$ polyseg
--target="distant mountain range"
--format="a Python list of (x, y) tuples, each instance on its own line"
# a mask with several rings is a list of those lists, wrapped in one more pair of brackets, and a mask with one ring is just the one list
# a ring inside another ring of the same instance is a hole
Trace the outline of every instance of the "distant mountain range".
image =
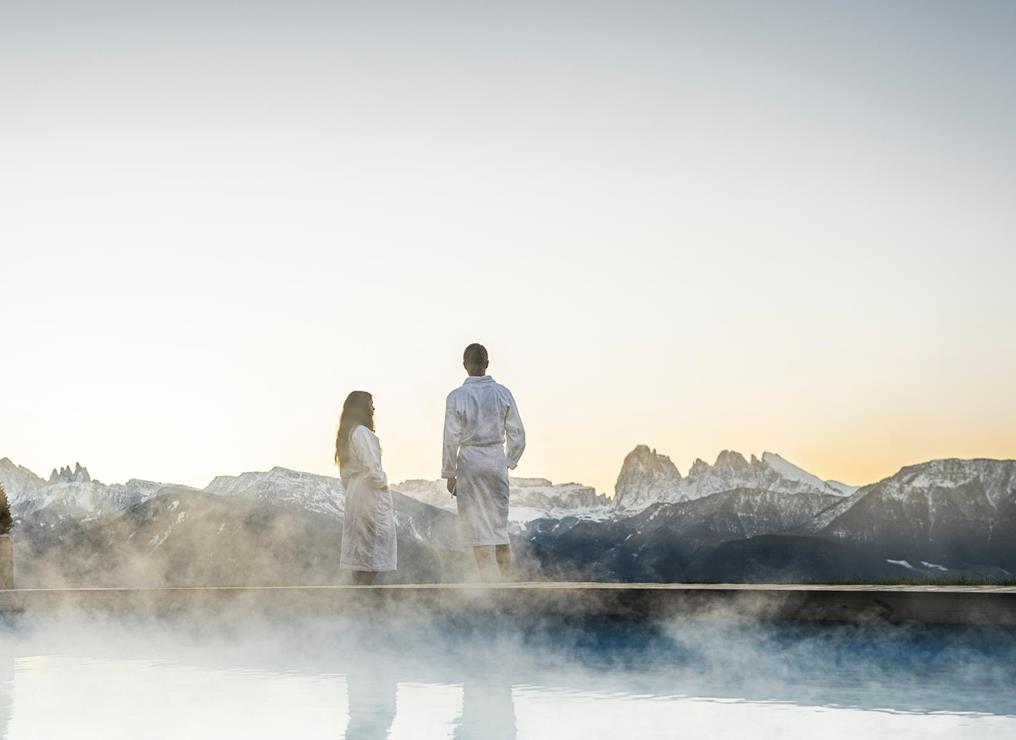
[[(770, 451), (747, 459), (735, 451), (722, 451), (712, 466), (698, 459), (684, 477), (668, 457), (640, 444), (623, 459), (613, 499), (579, 483), (557, 484), (542, 478), (512, 478), (511, 525), (520, 577), (636, 581), (860, 581), (886, 579), (1009, 579), (1016, 570), (1016, 460), (937, 460), (909, 467), (884, 480), (858, 488), (820, 479)], [(20, 585), (140, 585), (228, 583), (335, 583), (345, 496), (339, 479), (279, 468), (216, 478), (203, 490), (137, 479), (109, 486), (93, 479), (82, 465), (54, 470), (47, 481), (6, 458), (0, 460), (0, 480), (7, 490), (15, 522), (17, 580)], [(460, 543), (455, 505), (441, 481), (410, 480), (394, 486), (401, 571), (386, 578), (392, 581), (458, 580), (470, 577), (472, 562)]]
[[(15, 576), (18, 586), (131, 586), (253, 584), (264, 585), (336, 583), (341, 578), (337, 568), (345, 495), (339, 479), (277, 468), (265, 472), (215, 478), (205, 489), (135, 480), (108, 486), (91, 478), (83, 467), (46, 481), (6, 458), (0, 460), (0, 480), (8, 491), (15, 520)], [(400, 494), (394, 494), (401, 570), (388, 580), (420, 582), (467, 578), (471, 564), (460, 546), (457, 516)]]
[(626, 457), (618, 479), (613, 516), (600, 522), (577, 517), (535, 521), (527, 527), (526, 540), (538, 545), (543, 570), (564, 576), (575, 571), (595, 579), (634, 581), (846, 581), (910, 578), (933, 579), (1011, 579), (1016, 570), (1016, 460), (939, 460), (908, 467), (882, 481), (856, 489), (833, 481), (823, 481), (770, 452), (748, 462), (738, 453), (723, 451), (713, 466), (698, 460), (684, 479), (668, 458), (640, 445)]

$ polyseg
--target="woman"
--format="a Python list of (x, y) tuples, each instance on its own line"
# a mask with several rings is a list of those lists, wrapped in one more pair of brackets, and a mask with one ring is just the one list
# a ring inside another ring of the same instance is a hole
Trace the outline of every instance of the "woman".
[(371, 585), (379, 572), (396, 570), (397, 547), (392, 498), (381, 464), (381, 450), (378, 438), (374, 433), (374, 408), (371, 394), (363, 391), (354, 391), (345, 399), (336, 440), (335, 461), (340, 466), (340, 473), (346, 496), (340, 563), (340, 567), (351, 568), (354, 585)]

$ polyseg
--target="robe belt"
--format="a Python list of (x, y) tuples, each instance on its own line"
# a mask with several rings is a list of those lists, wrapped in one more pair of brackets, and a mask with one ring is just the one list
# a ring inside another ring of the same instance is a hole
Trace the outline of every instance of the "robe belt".
[(460, 447), (480, 447), (501, 446), (505, 445), (503, 440), (499, 441), (484, 443), (460, 443)]

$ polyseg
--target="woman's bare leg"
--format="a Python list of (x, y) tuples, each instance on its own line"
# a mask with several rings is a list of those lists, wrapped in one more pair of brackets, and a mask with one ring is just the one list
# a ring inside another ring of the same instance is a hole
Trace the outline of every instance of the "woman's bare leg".
[(512, 568), (512, 556), (510, 544), (504, 544), (495, 546), (495, 556), (502, 580), (510, 580)]
[(352, 573), (352, 583), (355, 585), (372, 585), (376, 577), (376, 572), (366, 571), (358, 571), (354, 570)]

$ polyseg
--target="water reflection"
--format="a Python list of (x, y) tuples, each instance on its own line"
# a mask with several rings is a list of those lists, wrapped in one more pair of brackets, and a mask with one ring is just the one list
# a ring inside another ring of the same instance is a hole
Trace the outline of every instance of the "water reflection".
[(516, 721), (512, 685), (507, 678), (496, 673), (465, 681), (463, 688), (462, 712), (453, 736), (455, 740), (514, 740), (516, 736)]
[[(454, 740), (515, 740), (517, 734), (512, 682), (509, 677), (497, 671), (467, 678), (459, 688), (454, 707), (448, 705), (448, 690), (456, 687), (443, 684), (398, 682), (391, 663), (383, 660), (374, 663), (370, 669), (358, 668), (346, 673), (348, 720), (344, 737), (348, 740), (375, 740), (419, 737), (423, 726), (428, 727), (427, 736), (444, 737)], [(401, 719), (394, 733), (393, 729), (397, 715)], [(454, 716), (447, 717), (450, 709)]]
[(397, 681), (385, 665), (381, 664), (370, 667), (364, 666), (351, 671), (346, 674), (348, 701), (348, 720), (345, 736), (348, 740), (384, 740), (388, 735), (396, 716), (397, 696)]
[(458, 625), (372, 625), (374, 641), (368, 642), (348, 623), (307, 621), (284, 625), (231, 623), (225, 631), (203, 623), (194, 631), (164, 624), (137, 630), (119, 624), (57, 623), (0, 631), (0, 733), (11, 740), (89, 736), (111, 740), (145, 738), (347, 738), (351, 740), (434, 738), (456, 739), (635, 737), (731, 737), (790, 735), (923, 737), (1016, 737), (1016, 641), (1012, 632), (937, 631), (869, 633), (831, 630), (715, 630), (685, 625), (675, 632), (626, 632), (617, 625), (505, 630), (504, 625), (481, 629)]

